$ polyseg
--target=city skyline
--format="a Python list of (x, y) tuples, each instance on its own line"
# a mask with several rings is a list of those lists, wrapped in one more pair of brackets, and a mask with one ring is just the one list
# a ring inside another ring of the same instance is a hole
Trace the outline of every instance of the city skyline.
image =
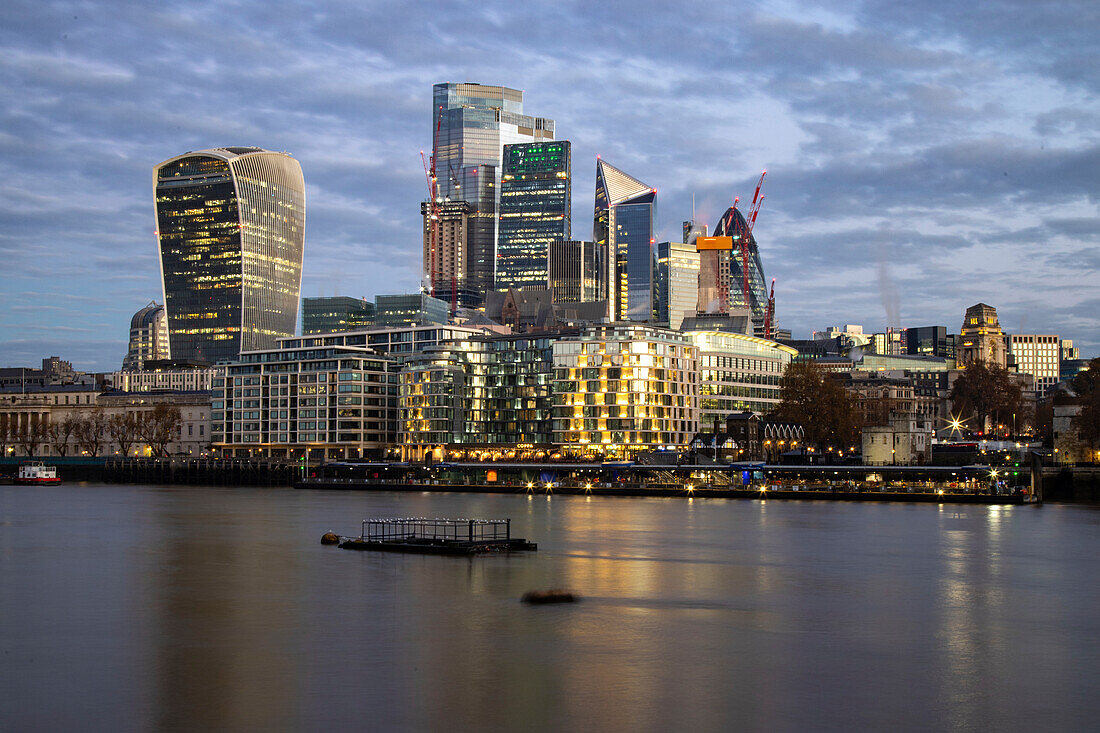
[[(865, 4), (855, 11), (792, 3), (766, 14), (744, 6), (634, 7), (628, 18), (609, 8), (517, 10), (496, 4), (386, 11), (342, 4), (265, 6), (278, 21), (257, 21), (252, 13), (219, 14), (210, 3), (170, 9), (145, 7), (87, 17), (81, 5), (16, 2), (2, 9), (0, 81), (11, 103), (0, 141), (0, 164), (8, 194), (0, 205), (0, 249), (10, 273), (0, 306), (2, 365), (33, 364), (51, 352), (86, 369), (115, 369), (125, 354), (129, 318), (160, 291), (154, 217), (147, 190), (150, 167), (180, 151), (239, 145), (287, 151), (302, 163), (310, 205), (302, 294), (363, 296), (416, 290), (422, 267), (420, 204), (426, 194), (418, 152), (432, 147), (427, 117), (432, 84), (467, 81), (522, 89), (527, 111), (556, 120), (558, 138), (570, 140), (579, 181), (572, 194), (577, 222), (593, 196), (587, 173), (598, 153), (659, 190), (656, 240), (677, 240), (695, 194), (697, 221), (711, 226), (736, 195), (745, 200), (761, 168), (768, 168), (767, 200), (754, 230), (767, 278), (776, 277), (777, 323), (799, 336), (835, 323), (861, 323), (868, 327), (943, 325), (957, 332), (966, 306), (982, 301), (996, 306), (1008, 333), (1056, 333), (1097, 354), (1100, 311), (1096, 162), (1100, 154), (1100, 77), (1089, 59), (1100, 24), (1095, 10), (1071, 4), (987, 4), (973, 9)], [(222, 43), (205, 32), (214, 21), (237, 42)]]

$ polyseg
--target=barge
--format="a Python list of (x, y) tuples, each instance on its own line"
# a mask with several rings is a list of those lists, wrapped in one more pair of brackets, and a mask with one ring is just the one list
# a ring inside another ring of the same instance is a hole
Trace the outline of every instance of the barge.
[(524, 539), (511, 537), (510, 519), (381, 518), (363, 520), (361, 536), (357, 537), (340, 537), (338, 545), (341, 549), (447, 555), (471, 555), (501, 552), (524, 551), (537, 551), (537, 544)]

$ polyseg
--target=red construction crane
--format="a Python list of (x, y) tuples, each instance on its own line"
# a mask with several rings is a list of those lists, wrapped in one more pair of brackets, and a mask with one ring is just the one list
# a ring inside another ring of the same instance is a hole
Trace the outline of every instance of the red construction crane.
[(765, 313), (764, 327), (765, 339), (772, 339), (775, 300), (774, 299), (774, 288), (776, 279), (772, 277), (770, 292)]
[[(761, 194), (762, 184), (767, 173), (764, 169), (759, 180), (747, 215), (743, 215), (740, 219), (733, 217), (734, 230), (733, 234), (739, 238), (741, 258), (743, 303), (746, 308), (751, 308), (751, 292), (749, 272), (749, 263), (750, 259), (749, 244), (752, 233), (752, 229), (764, 198)], [(735, 197), (734, 206), (735, 210), (739, 201), (739, 197)]]
[(420, 151), (426, 178), (429, 197), (429, 294), (434, 297), (437, 274), (442, 268), (437, 268), (437, 252), (441, 245), (439, 234), (441, 203), (438, 193), (438, 183), (436, 169), (436, 161), (438, 146), (438, 138), (441, 127), (443, 111), (440, 106), (436, 129), (433, 135), (433, 147), (431, 157), (426, 157), (423, 150)]

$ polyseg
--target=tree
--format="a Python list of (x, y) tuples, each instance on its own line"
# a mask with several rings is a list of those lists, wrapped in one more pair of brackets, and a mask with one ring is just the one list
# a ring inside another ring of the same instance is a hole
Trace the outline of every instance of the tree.
[(1100, 357), (1090, 360), (1087, 370), (1081, 372), (1075, 376), (1071, 383), (1072, 388), (1077, 394), (1082, 409), (1073, 419), (1072, 425), (1082, 439), (1093, 451), (1100, 447)]
[(129, 454), (131, 446), (138, 442), (140, 435), (141, 422), (137, 415), (130, 413), (118, 413), (109, 417), (106, 424), (106, 432), (111, 441), (117, 445), (121, 455), (125, 456)]
[(850, 393), (829, 376), (825, 369), (813, 362), (790, 363), (785, 371), (780, 383), (782, 400), (774, 415), (778, 420), (802, 425), (805, 432), (805, 441), (819, 450), (829, 447), (841, 448), (854, 445), (859, 435), (859, 422), (855, 401)]
[(48, 436), (50, 441), (60, 456), (65, 456), (69, 448), (70, 441), (75, 432), (77, 425), (77, 419), (71, 415), (66, 415), (63, 419), (56, 422), (50, 422), (48, 426)]
[(36, 420), (32, 420), (18, 430), (18, 440), (23, 444), (27, 456), (35, 456), (38, 446), (48, 441), (48, 429), (46, 421)]
[(149, 445), (154, 455), (160, 457), (168, 457), (167, 445), (177, 437), (182, 425), (182, 414), (179, 408), (171, 405), (159, 404), (153, 410), (144, 414), (140, 420), (139, 435)]
[(87, 413), (77, 418), (74, 434), (78, 447), (86, 451), (92, 456), (97, 456), (107, 436), (107, 418), (101, 407), (96, 407)]
[(1021, 423), (1025, 417), (1025, 407), (1020, 386), (1009, 374), (1006, 369), (997, 365), (980, 361), (969, 364), (960, 374), (951, 390), (950, 396), (955, 412), (961, 417), (976, 417), (978, 429), (984, 432), (987, 424), (1012, 424), (1014, 415)]

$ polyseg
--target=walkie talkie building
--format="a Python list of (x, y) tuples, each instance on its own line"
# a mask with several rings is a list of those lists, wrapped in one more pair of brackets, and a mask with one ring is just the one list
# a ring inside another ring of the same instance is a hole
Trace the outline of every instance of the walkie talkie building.
[(304, 246), (305, 193), (301, 166), (291, 156), (254, 147), (230, 147), (191, 152), (170, 159), (154, 167), (153, 178), (159, 250), (171, 359), (209, 362), (237, 358), (240, 352), (274, 347), (276, 337), (294, 336), (298, 310)]

